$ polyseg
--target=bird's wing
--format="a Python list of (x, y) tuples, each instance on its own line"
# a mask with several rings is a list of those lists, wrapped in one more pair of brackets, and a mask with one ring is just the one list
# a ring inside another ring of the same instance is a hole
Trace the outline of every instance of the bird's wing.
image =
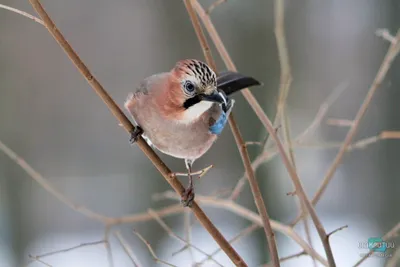
[(220, 72), (218, 77), (217, 78), (217, 85), (218, 89), (222, 90), (227, 95), (229, 95), (235, 93), (235, 92), (249, 87), (258, 85), (262, 85), (262, 83), (261, 83), (254, 78), (249, 76), (246, 76), (242, 74), (236, 72), (230, 71), (223, 71), (225, 72)]

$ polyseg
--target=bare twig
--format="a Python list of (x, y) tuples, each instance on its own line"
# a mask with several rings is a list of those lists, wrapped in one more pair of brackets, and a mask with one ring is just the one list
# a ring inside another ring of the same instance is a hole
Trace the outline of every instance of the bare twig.
[(11, 7), (1, 4), (0, 5), (0, 9), (4, 9), (18, 14), (30, 19), (44, 26), (44, 22), (38, 18), (28, 13), (15, 8)]
[(135, 230), (133, 230), (133, 233), (145, 244), (153, 258), (155, 262), (164, 264), (168, 266), (176, 267), (178, 266), (176, 266), (158, 258), (150, 244), (142, 235)]
[[(284, 257), (280, 258), (280, 262), (283, 263), (281, 262), (287, 261), (292, 259), (297, 258), (304, 255), (306, 255), (308, 254), (304, 251), (300, 251), (302, 252), (297, 253)], [(273, 265), (269, 264), (265, 264), (263, 265), (259, 267), (270, 267)]]
[(223, 266), (221, 264), (212, 258), (213, 257), (201, 249), (185, 240), (181, 237), (174, 233), (170, 227), (163, 221), (162, 220), (153, 210), (149, 209), (148, 211), (149, 213), (168, 234), (168, 235), (182, 243), (186, 245), (184, 246), (190, 247), (194, 249), (202, 254), (206, 256), (216, 264), (219, 266)]
[(76, 204), (72, 202), (66, 197), (57, 190), (50, 186), (44, 177), (30, 166), (25, 160), (20, 157), (13, 151), (0, 141), (0, 150), (4, 152), (7, 156), (20, 166), (23, 170), (46, 190), (60, 201), (72, 209), (78, 212), (83, 214), (88, 217), (102, 222), (104, 223), (108, 222), (106, 217), (90, 210), (83, 206)]
[(331, 119), (327, 119), (327, 124), (329, 125), (341, 127), (351, 127), (353, 125), (353, 121), (351, 120), (344, 119), (340, 119), (330, 118)]
[[(274, 266), (280, 267), (275, 238), (270, 224), (270, 220), (260, 189), (256, 180), (254, 172), (251, 166), (251, 162), (249, 156), (245, 143), (233, 115), (232, 111), (228, 120), (237, 145), (240, 153), (251, 188), (256, 206), (262, 218), (264, 230), (268, 243), (269, 249)], [(205, 36), (201, 28), (200, 23), (192, 5), (192, 0), (184, 0), (186, 7), (201, 46), (208, 65), (217, 73), (217, 70), (215, 62), (211, 54), (210, 49)]]
[(43, 254), (33, 256), (31, 254), (30, 257), (36, 259), (36, 260), (51, 256), (62, 253), (66, 253), (71, 251), (85, 247), (98, 245), (106, 242), (105, 240), (101, 240), (99, 241), (83, 243), (79, 245), (64, 249), (54, 251), (45, 253)]
[[(400, 42), (396, 41), (395, 43), (392, 43), (385, 56), (383, 61), (371, 86), (362, 104), (355, 117), (353, 124), (350, 128), (340, 149), (327, 172), (321, 184), (312, 200), (312, 204), (314, 205), (318, 202), (325, 191), (335, 172), (337, 168), (341, 162), (346, 151), (357, 131), (361, 121), (375, 93), (380, 86), (390, 68), (393, 61), (396, 57), (399, 52), (400, 48)], [(302, 214), (297, 217), (293, 224), (298, 222), (302, 216)], [(400, 29), (396, 36), (396, 40), (400, 40)]]
[(207, 14), (209, 14), (217, 7), (222, 4), (226, 2), (228, 0), (217, 0), (211, 4), (207, 9)]
[(107, 258), (109, 265), (109, 267), (113, 267), (114, 265), (113, 254), (111, 249), (110, 240), (110, 233), (111, 227), (110, 225), (106, 225), (104, 233), (104, 237), (105, 243), (104, 243), (107, 254)]
[(139, 267), (143, 266), (139, 261), (129, 245), (123, 237), (119, 231), (118, 231), (114, 233), (117, 239), (120, 243), (125, 252), (128, 256), (135, 267)]
[[(192, 228), (191, 217), (191, 213), (187, 211), (185, 211), (184, 214), (184, 220), (185, 238), (188, 243), (192, 243)], [(194, 261), (195, 263), (195, 259), (192, 247), (188, 247), (189, 253), (193, 264)], [(157, 216), (159, 217), (158, 214)]]
[(328, 234), (328, 238), (332, 235), (338, 232), (339, 231), (343, 230), (344, 229), (348, 228), (348, 225), (344, 225), (344, 226), (338, 228), (329, 233)]
[(33, 257), (35, 256), (29, 255), (29, 258), (33, 260), (34, 261), (40, 262), (42, 264), (49, 267), (53, 267), (53, 266), (47, 263), (40, 259)]
[[(385, 234), (382, 238), (383, 241), (387, 241), (398, 235), (398, 233), (400, 230), (400, 222), (394, 226), (390, 231)], [(360, 266), (363, 262), (371, 256), (374, 252), (372, 249), (369, 253), (368, 253), (355, 264), (354, 267)]]
[[(251, 225), (240, 232), (240, 233), (230, 240), (228, 242), (232, 244), (238, 241), (242, 238), (248, 235), (257, 229), (259, 229), (261, 225), (253, 224)], [(196, 266), (202, 266), (206, 261), (218, 254), (221, 250), (220, 247), (210, 254), (210, 257), (205, 258), (196, 264)]]
[(381, 37), (385, 40), (389, 41), (390, 43), (395, 44), (398, 40), (391, 34), (390, 33), (388, 30), (389, 29), (380, 29), (376, 30), (375, 34), (380, 37)]
[[(134, 129), (134, 127), (118, 106), (101, 85), (89, 70), (69, 44), (44, 9), (39, 0), (28, 0), (42, 19), (49, 32), (63, 49), (80, 72), (113, 114), (119, 121), (126, 131), (130, 134)], [(243, 261), (236, 251), (232, 247), (209, 219), (196, 202), (193, 202), (191, 209), (200, 222), (229, 257), (235, 264)], [(178, 194), (182, 196), (185, 189), (176, 177), (170, 175), (171, 171), (152, 149), (148, 145), (140, 135), (137, 142), (137, 144), (158, 170)]]

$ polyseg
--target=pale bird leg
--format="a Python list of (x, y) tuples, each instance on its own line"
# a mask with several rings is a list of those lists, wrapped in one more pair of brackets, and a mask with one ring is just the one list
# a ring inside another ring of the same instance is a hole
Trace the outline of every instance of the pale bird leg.
[(186, 207), (191, 207), (192, 204), (195, 196), (194, 189), (192, 171), (192, 163), (194, 163), (190, 160), (185, 160), (185, 164), (188, 171), (188, 175), (189, 181), (188, 187), (185, 190), (182, 196), (181, 203)]

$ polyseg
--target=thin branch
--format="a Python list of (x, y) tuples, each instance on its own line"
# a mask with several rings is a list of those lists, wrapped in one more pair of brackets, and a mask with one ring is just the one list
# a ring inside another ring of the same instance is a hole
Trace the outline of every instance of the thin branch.
[(117, 239), (120, 243), (125, 252), (128, 256), (135, 267), (139, 267), (143, 266), (139, 261), (136, 256), (133, 252), (131, 248), (127, 242), (123, 237), (119, 231), (118, 231), (114, 233)]
[[(256, 206), (262, 218), (264, 230), (268, 244), (272, 260), (276, 267), (280, 266), (275, 237), (271, 227), (270, 220), (263, 198), (252, 168), (250, 158), (244, 141), (233, 115), (231, 111), (228, 121), (240, 153), (251, 188)], [(201, 28), (200, 23), (192, 5), (192, 0), (184, 0), (186, 8), (191, 19), (194, 28), (201, 46), (208, 65), (216, 72), (217, 71), (215, 62), (211, 54), (210, 49), (205, 36)]]
[(110, 240), (110, 233), (111, 227), (110, 225), (106, 225), (104, 233), (104, 239), (106, 242), (104, 243), (107, 254), (107, 258), (109, 266), (109, 267), (113, 267), (114, 265), (113, 254), (111, 249)]
[(36, 260), (51, 256), (58, 254), (65, 253), (78, 249), (85, 247), (98, 245), (106, 242), (105, 240), (101, 240), (99, 241), (83, 243), (79, 245), (64, 249), (54, 251), (45, 253), (43, 254), (33, 256), (31, 254), (30, 257), (35, 259)]
[[(87, 81), (107, 106), (112, 113), (128, 133), (131, 133), (134, 129), (133, 125), (106, 91), (89, 70), (70, 45), (66, 40), (44, 9), (39, 0), (28, 0), (42, 19), (46, 27), (50, 33), (58, 43)], [(210, 234), (218, 244), (235, 264), (243, 261), (235, 250), (230, 245), (195, 201), (191, 208), (197, 218), (203, 226)], [(149, 146), (142, 137), (139, 137), (136, 143), (167, 181), (180, 196), (184, 193), (185, 189), (176, 176), (171, 176), (171, 171), (153, 150)]]
[(351, 127), (353, 125), (353, 121), (352, 120), (340, 119), (330, 118), (329, 120), (328, 118), (326, 123), (329, 125), (341, 127)]
[(181, 237), (174, 233), (170, 227), (163, 221), (162, 220), (153, 210), (149, 209), (148, 211), (149, 213), (167, 233), (170, 236), (175, 239), (184, 244), (188, 247), (190, 247), (194, 249), (202, 254), (206, 256), (216, 264), (219, 266), (222, 266), (222, 264), (221, 264), (212, 258), (213, 257), (201, 249), (185, 240)]
[(389, 29), (379, 29), (377, 30), (376, 30), (375, 34), (380, 37), (381, 37), (385, 40), (388, 41), (393, 44), (397, 44), (396, 43), (398, 40), (392, 35), (390, 33), (388, 30)]
[[(186, 239), (188, 243), (192, 243), (192, 228), (191, 217), (191, 213), (187, 211), (185, 211), (184, 214), (184, 221), (185, 239)], [(188, 249), (192, 262), (192, 263), (196, 261), (195, 258), (192, 247), (188, 247)], [(157, 216), (160, 218), (158, 215)]]
[(344, 229), (348, 228), (348, 225), (344, 225), (344, 226), (338, 228), (329, 233), (328, 234), (328, 238), (332, 235), (338, 232), (339, 231), (343, 230)]
[(29, 258), (33, 260), (33, 262), (36, 261), (44, 265), (49, 267), (53, 267), (53, 266), (47, 263), (40, 259), (38, 259), (31, 255), (29, 255)]
[[(361, 121), (367, 109), (370, 104), (375, 93), (380, 86), (398, 53), (400, 49), (400, 28), (396, 36), (396, 42), (391, 44), (390, 48), (388, 50), (373, 82), (362, 104), (355, 117), (353, 124), (350, 128), (340, 149), (327, 172), (321, 184), (312, 200), (312, 204), (314, 205), (318, 202), (325, 191), (335, 172), (337, 168), (341, 162), (346, 151), (357, 131)], [(298, 216), (293, 224), (297, 223), (304, 214), (300, 214), (300, 216)]]
[[(260, 215), (230, 200), (220, 199), (208, 196), (196, 195), (197, 201), (203, 205), (218, 208), (222, 208), (231, 212), (256, 224), (262, 227), (263, 225)], [(303, 249), (310, 255), (315, 258), (325, 266), (329, 266), (328, 265), (327, 261), (313, 249), (290, 227), (279, 222), (271, 220), (271, 226), (274, 230), (283, 234), (289, 237), (299, 245)], [(155, 197), (156, 200), (173, 199), (179, 201), (180, 199), (171, 191), (166, 191), (166, 192), (157, 194)]]
[[(297, 253), (284, 257), (280, 258), (280, 262), (283, 263), (281, 262), (287, 261), (292, 259), (297, 258), (304, 255), (306, 255), (308, 254), (304, 252), (306, 251), (302, 251), (298, 253)], [(265, 264), (261, 266), (259, 267), (270, 267), (273, 265), (269, 264)]]
[(106, 223), (108, 222), (108, 218), (102, 215), (92, 211), (81, 205), (76, 204), (71, 201), (57, 190), (52, 187), (44, 177), (30, 166), (25, 160), (20, 157), (12, 150), (8, 147), (2, 142), (0, 140), (0, 150), (4, 152), (7, 156), (17, 164), (33, 179), (43, 188), (56, 198), (67, 206), (76, 211), (90, 218)]
[[(260, 225), (254, 224), (251, 225), (243, 230), (233, 238), (230, 241), (229, 239), (229, 243), (234, 244), (234, 243), (239, 241), (242, 238), (248, 235), (254, 231), (260, 228)], [(220, 247), (210, 254), (210, 257), (207, 257), (194, 265), (196, 266), (201, 266), (212, 257), (216, 256), (221, 250)]]
[(11, 7), (1, 4), (0, 5), (0, 9), (4, 9), (18, 14), (30, 19), (44, 26), (44, 22), (38, 18), (28, 13), (15, 8)]
[[(394, 237), (398, 235), (398, 233), (400, 230), (400, 222), (396, 225), (388, 232), (382, 237), (382, 240), (387, 242), (388, 241)], [(360, 266), (363, 262), (371, 256), (374, 252), (372, 249), (369, 253), (368, 253), (355, 264), (354, 267)]]
[(226, 2), (228, 0), (217, 0), (211, 4), (207, 9), (207, 14), (209, 14), (217, 7), (222, 4)]
[(133, 233), (145, 244), (152, 256), (155, 262), (164, 264), (168, 266), (176, 267), (178, 266), (176, 266), (158, 258), (155, 252), (148, 241), (140, 234), (135, 230), (133, 230)]

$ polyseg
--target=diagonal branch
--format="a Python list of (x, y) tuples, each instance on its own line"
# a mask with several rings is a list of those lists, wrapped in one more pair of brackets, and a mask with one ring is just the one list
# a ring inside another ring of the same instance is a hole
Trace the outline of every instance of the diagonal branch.
[[(275, 130), (270, 120), (254, 97), (248, 89), (245, 89), (241, 91), (254, 110), (261, 121), (275, 142), (282, 159), (282, 161), (286, 168), (295, 187), (297, 196), (299, 197), (304, 204), (307, 210), (310, 214), (322, 242), (330, 266), (336, 266), (333, 255), (326, 232), (322, 224), (304, 190), (299, 177), (296, 172), (291, 163), (280, 140), (279, 139)], [(195, 6), (198, 13), (218, 50), (219, 49), (221, 56), (226, 63), (228, 69), (236, 71), (235, 67), (220, 39), (211, 21), (210, 17), (206, 14), (197, 0), (194, 0), (196, 4)], [(275, 260), (279, 262), (279, 258)]]
[[(232, 113), (231, 113), (228, 120), (241, 156), (254, 198), (257, 209), (262, 218), (264, 231), (267, 239), (272, 260), (275, 267), (280, 266), (275, 237), (270, 223), (270, 219), (259, 187), (253, 170), (251, 164), (250, 158), (245, 143)], [(192, 0), (184, 0), (185, 5), (190, 17), (197, 36), (201, 45), (204, 55), (209, 66), (217, 73), (217, 69), (214, 60), (211, 54), (209, 45), (203, 32), (198, 18), (192, 4)]]
[[(128, 133), (131, 133), (134, 129), (133, 125), (114, 101), (109, 95), (99, 82), (93, 75), (63, 36), (42, 6), (39, 0), (29, 0), (32, 6), (42, 19), (49, 32), (58, 43), (87, 81), (107, 106), (112, 113)], [(194, 202), (191, 208), (195, 215), (203, 226), (211, 235), (228, 256), (235, 264), (243, 261), (234, 249), (222, 235), (198, 205)], [(140, 136), (137, 141), (137, 144), (176, 192), (180, 195), (184, 192), (184, 188), (175, 175), (170, 175), (171, 171), (152, 149), (148, 145)]]

